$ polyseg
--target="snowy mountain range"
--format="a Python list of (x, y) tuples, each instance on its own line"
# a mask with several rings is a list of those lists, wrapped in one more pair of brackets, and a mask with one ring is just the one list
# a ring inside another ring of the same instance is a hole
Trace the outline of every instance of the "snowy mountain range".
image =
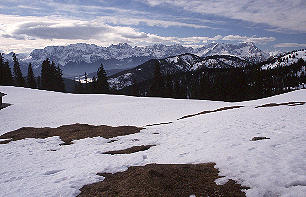
[[(270, 56), (256, 47), (254, 43), (241, 43), (237, 44), (219, 43), (210, 43), (199, 48), (185, 47), (181, 45), (171, 45), (169, 46), (161, 44), (156, 44), (151, 46), (141, 47), (136, 46), (134, 47), (125, 43), (121, 43), (117, 45), (111, 45), (108, 47), (103, 47), (92, 44), (79, 43), (77, 44), (73, 44), (66, 46), (48, 46), (43, 49), (35, 49), (29, 54), (19, 54), (16, 56), (20, 59), (21, 65), (25, 66), (31, 62), (37, 74), (39, 72), (42, 61), (48, 58), (60, 65), (63, 69), (64, 76), (73, 76), (81, 74), (93, 72), (95, 72), (102, 62), (106, 70), (115, 69), (128, 69), (139, 65), (151, 59), (160, 59), (172, 56), (188, 53), (194, 54), (203, 57), (215, 55), (229, 55), (236, 56), (242, 59), (254, 62), (259, 62), (267, 59)], [(5, 59), (11, 60), (12, 53), (5, 55)]]

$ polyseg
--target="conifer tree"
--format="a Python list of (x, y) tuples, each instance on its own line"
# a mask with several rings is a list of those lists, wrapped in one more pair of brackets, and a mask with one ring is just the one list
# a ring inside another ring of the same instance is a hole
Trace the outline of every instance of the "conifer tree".
[(28, 67), (27, 83), (28, 87), (31, 88), (35, 89), (37, 87), (36, 82), (32, 68), (31, 62)]
[(84, 80), (87, 86), (88, 80), (87, 73), (85, 72), (84, 76)]
[(41, 89), (41, 77), (39, 75), (37, 78), (37, 88), (40, 89)]
[(97, 80), (95, 75), (92, 79), (92, 81), (90, 85), (91, 87), (90, 86), (91, 90), (91, 93), (96, 93), (97, 87)]
[(151, 86), (149, 95), (152, 96), (160, 97), (162, 96), (163, 86), (164, 86), (163, 83), (162, 75), (160, 69), (160, 64), (158, 60), (155, 63), (154, 77), (153, 78), (152, 84)]
[(63, 76), (62, 71), (58, 65), (56, 68), (56, 73), (55, 71), (56, 76), (55, 77), (56, 83), (56, 87), (55, 89), (56, 91), (65, 92), (65, 86), (64, 81), (62, 76), (62, 74)]
[(14, 83), (13, 77), (12, 75), (11, 68), (9, 66), (9, 62), (6, 61), (4, 64), (4, 68), (3, 66), (4, 72), (4, 85), (13, 85)]
[(51, 81), (50, 76), (50, 62), (48, 58), (47, 59), (43, 61), (41, 69), (41, 84), (40, 84), (42, 89), (46, 89), (46, 90), (50, 89), (50, 79)]
[(4, 59), (1, 53), (0, 54), (0, 85), (13, 85), (13, 83), (12, 74), (10, 69), (9, 64), (7, 61), (5, 62), (4, 63)]
[(19, 86), (24, 87), (25, 85), (25, 81), (22, 75), (21, 68), (20, 70), (20, 65), (16, 56), (14, 52), (13, 54), (12, 58), (13, 56), (14, 65), (13, 69), (14, 73), (14, 77), (16, 85), (17, 86)]
[(108, 93), (109, 93), (109, 84), (107, 80), (107, 76), (106, 71), (105, 72), (102, 62), (99, 68), (98, 67), (97, 76), (97, 84), (96, 82), (97, 89), (97, 93), (103, 93), (101, 94)]
[(65, 85), (62, 76), (62, 71), (59, 66), (57, 67), (56, 67), (54, 62), (50, 63), (50, 61), (47, 57), (47, 59), (43, 61), (42, 65), (41, 74), (41, 88), (47, 90), (55, 91), (59, 91), (64, 92), (65, 90)]

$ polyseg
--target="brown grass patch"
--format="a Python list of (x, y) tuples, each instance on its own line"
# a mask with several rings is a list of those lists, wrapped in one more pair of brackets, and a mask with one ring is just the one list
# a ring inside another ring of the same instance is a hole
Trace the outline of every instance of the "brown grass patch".
[(132, 126), (124, 126), (114, 127), (103, 125), (99, 126), (95, 126), (84, 124), (73, 124), (71, 125), (65, 125), (55, 128), (48, 128), (50, 127), (42, 128), (24, 127), (14, 131), (6, 133), (0, 136), (0, 139), (12, 139), (8, 141), (4, 141), (4, 143), (8, 143), (11, 141), (15, 141), (27, 138), (36, 138), (36, 139), (40, 138), (42, 139), (55, 136), (59, 136), (64, 143), (61, 145), (67, 145), (72, 144), (72, 141), (86, 138), (90, 137), (90, 138), (99, 136), (105, 138), (110, 138), (132, 134), (140, 132), (144, 128), (140, 128)]
[(259, 106), (258, 106), (254, 108), (268, 107), (283, 106), (281, 105), (293, 106), (304, 105), (306, 102), (289, 102), (285, 103), (272, 103), (266, 104)]
[(118, 154), (129, 154), (133, 153), (147, 150), (153, 146), (156, 146), (154, 145), (144, 145), (140, 146), (133, 146), (133, 147), (122, 150), (112, 151), (105, 152), (102, 154), (109, 154), (113, 155)]
[(167, 196), (184, 196), (188, 197), (193, 194), (197, 196), (224, 196), (229, 197), (233, 196), (237, 197), (241, 196), (245, 196), (245, 193), (240, 190), (244, 189), (248, 189), (248, 187), (244, 187), (231, 180), (223, 185), (218, 185), (214, 182), (218, 177), (218, 169), (214, 168), (215, 164), (213, 163), (209, 163), (205, 164), (150, 164), (145, 166), (131, 167), (126, 171), (113, 174), (101, 173), (97, 174), (106, 177), (102, 182), (95, 183), (83, 186), (81, 189), (81, 193), (77, 196), (81, 197), (94, 196)]
[(231, 106), (229, 107), (225, 107), (210, 111), (206, 111), (200, 112), (196, 114), (187, 115), (182, 117), (177, 120), (179, 120), (192, 117), (195, 116), (206, 114), (216, 112), (223, 111), (231, 109), (240, 108), (244, 106)]

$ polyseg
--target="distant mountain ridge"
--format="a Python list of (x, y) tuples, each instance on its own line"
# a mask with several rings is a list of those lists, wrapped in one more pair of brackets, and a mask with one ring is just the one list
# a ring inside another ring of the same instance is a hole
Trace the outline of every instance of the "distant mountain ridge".
[[(141, 47), (136, 46), (134, 47), (126, 43), (122, 43), (115, 45), (111, 45), (108, 47), (103, 47), (92, 44), (79, 43), (65, 46), (48, 46), (43, 49), (34, 49), (29, 55), (21, 54), (17, 56), (20, 60), (21, 64), (25, 65), (31, 62), (36, 72), (39, 72), (41, 63), (44, 59), (48, 58), (61, 66), (63, 70), (64, 75), (73, 76), (81, 74), (85, 72), (89, 73), (91, 72), (95, 72), (100, 64), (103, 63), (106, 70), (115, 69), (128, 69), (139, 65), (151, 59), (160, 59), (187, 53), (198, 55), (199, 57), (203, 57), (215, 55), (227, 55), (236, 56), (247, 61), (258, 62), (265, 60), (270, 56), (256, 47), (254, 43), (241, 43), (237, 44), (219, 43), (210, 43), (198, 48), (185, 47), (181, 45), (171, 45), (169, 46), (161, 44), (156, 44), (151, 46)], [(11, 54), (5, 55), (5, 59), (11, 59)]]
[(204, 68), (224, 68), (245, 67), (251, 65), (252, 63), (248, 61), (235, 56), (225, 55), (216, 55), (205, 57), (200, 57), (193, 54), (187, 53), (182, 55), (174, 56), (162, 59), (153, 59), (146, 62), (134, 68), (122, 71), (118, 73), (111, 76), (108, 81), (111, 88), (119, 90), (131, 85), (134, 83), (139, 83), (153, 78), (154, 69), (156, 63), (160, 63), (160, 68), (163, 75), (176, 73), (181, 72), (187, 72), (200, 70)]

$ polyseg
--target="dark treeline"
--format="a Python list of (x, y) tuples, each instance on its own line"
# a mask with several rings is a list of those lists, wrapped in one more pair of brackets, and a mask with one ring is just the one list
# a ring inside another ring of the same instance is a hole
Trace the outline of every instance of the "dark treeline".
[[(132, 85), (120, 90), (112, 90), (109, 85), (107, 80), (107, 76), (102, 64), (98, 69), (96, 77), (89, 80), (85, 72), (84, 81), (74, 81), (74, 93), (95, 94), (120, 94), (136, 96), (145, 96), (170, 98), (193, 99), (218, 100), (229, 101), (241, 101), (261, 98), (283, 93), (295, 89), (301, 85), (306, 83), (305, 63), (303, 59), (299, 59), (297, 62), (288, 66), (282, 66), (272, 69), (262, 69), (263, 65), (271, 62), (264, 62), (254, 65), (241, 68), (205, 68), (191, 72), (179, 72), (172, 74), (162, 74), (160, 64), (156, 61), (154, 76), (152, 79), (139, 83), (132, 81)], [(59, 66), (55, 66), (55, 63), (47, 59), (42, 63), (41, 75), (36, 78), (34, 76), (31, 63), (28, 67), (28, 75), (24, 78), (20, 70), (20, 66), (15, 55), (13, 55), (13, 74), (8, 63), (4, 61), (0, 53), (0, 85), (11, 85), (65, 92), (65, 87), (62, 75), (62, 71)], [(286, 59), (281, 59), (278, 61), (289, 61)]]
[(153, 79), (138, 84), (134, 84), (124, 89), (121, 93), (136, 96), (151, 96), (171, 98), (216, 100), (229, 101), (240, 101), (261, 98), (283, 93), (294, 89), (300, 85), (306, 83), (305, 64), (304, 60), (299, 58), (298, 62), (288, 66), (272, 69), (262, 70), (260, 65), (255, 65), (243, 68), (215, 68), (211, 69), (207, 68), (194, 72), (182, 72), (163, 76), (160, 71), (160, 67), (157, 63), (155, 70)]
[(5, 61), (2, 54), (0, 52), (0, 85), (10, 85), (22, 87), (26, 87), (35, 89), (35, 88), (47, 90), (65, 92), (65, 87), (64, 82), (62, 76), (62, 71), (59, 66), (55, 66), (55, 62), (50, 62), (48, 58), (42, 63), (41, 76), (35, 77), (33, 71), (31, 63), (28, 66), (28, 74), (24, 77), (22, 74), (18, 60), (14, 53), (12, 57), (13, 61), (13, 74), (9, 66), (9, 62)]
[(83, 94), (101, 94), (114, 93), (114, 92), (110, 90), (109, 84), (107, 80), (107, 75), (105, 70), (104, 69), (103, 64), (101, 64), (97, 72), (97, 77), (93, 77), (91, 82), (89, 82), (87, 77), (87, 73), (84, 74), (84, 81), (82, 84), (79, 78), (79, 81), (74, 81), (75, 85), (74, 83), (75, 88), (74, 93)]

